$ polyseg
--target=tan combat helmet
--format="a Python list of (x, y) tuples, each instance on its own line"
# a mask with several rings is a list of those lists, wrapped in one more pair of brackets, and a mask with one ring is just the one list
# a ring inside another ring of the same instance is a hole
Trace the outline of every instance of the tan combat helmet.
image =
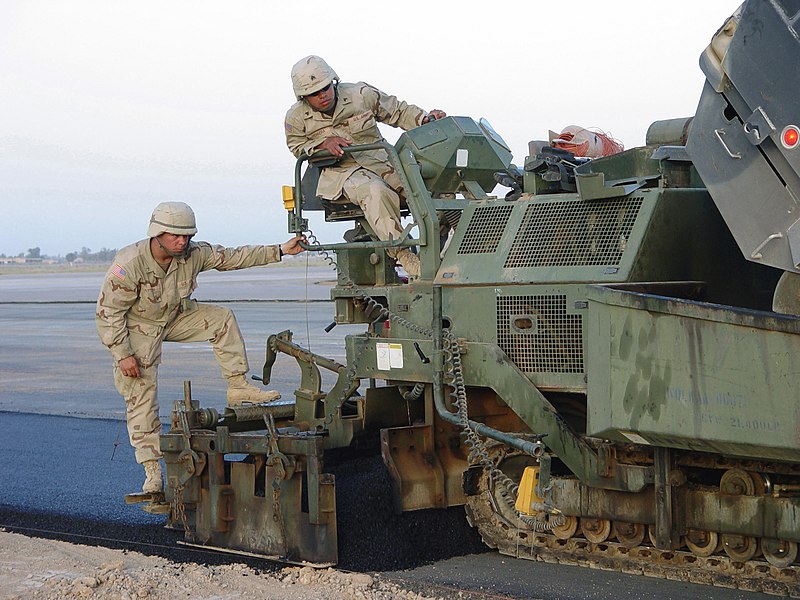
[(297, 100), (302, 100), (304, 97), (323, 89), (333, 81), (338, 82), (339, 78), (335, 71), (321, 57), (314, 55), (310, 55), (297, 62), (293, 67), (291, 73), (293, 88)]
[(151, 216), (147, 232), (147, 236), (151, 238), (156, 237), (166, 232), (178, 235), (186, 235), (191, 236), (197, 233), (195, 215), (192, 209), (186, 204), (182, 202), (164, 202), (157, 205)]

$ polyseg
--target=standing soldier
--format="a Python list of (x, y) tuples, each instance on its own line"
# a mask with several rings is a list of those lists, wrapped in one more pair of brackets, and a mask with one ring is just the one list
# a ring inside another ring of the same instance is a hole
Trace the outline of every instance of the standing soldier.
[[(290, 74), (297, 102), (288, 110), (285, 120), (285, 131), (288, 148), (297, 157), (304, 153), (310, 155), (325, 150), (340, 159), (336, 164), (322, 168), (316, 195), (331, 201), (344, 198), (362, 209), (366, 220), (380, 240), (400, 239), (403, 230), (400, 220), (400, 199), (404, 193), (401, 182), (383, 149), (347, 154), (341, 149), (352, 144), (358, 145), (375, 143), (383, 140), (377, 122), (408, 130), (428, 122), (432, 118), (438, 119), (447, 116), (440, 110), (426, 111), (382, 92), (366, 83), (340, 83), (337, 74), (321, 57), (311, 55), (304, 58), (295, 64)], [(397, 259), (410, 276), (418, 277), (420, 273), (419, 258), (408, 248), (387, 250), (389, 255)]]
[(231, 248), (191, 241), (197, 230), (194, 212), (186, 203), (166, 202), (158, 205), (152, 213), (146, 239), (120, 249), (106, 275), (96, 307), (96, 327), (101, 340), (114, 357), (114, 384), (126, 403), (126, 417), (130, 443), (134, 447), (137, 462), (143, 464), (146, 476), (142, 491), (146, 494), (159, 494), (163, 492), (160, 441), (161, 426), (157, 393), (157, 373), (163, 341), (186, 342), (210, 341), (223, 374), (228, 381), (227, 400), (229, 405), (270, 402), (281, 397), (277, 392), (260, 390), (246, 381), (249, 368), (243, 339), (234, 315), (229, 309), (210, 304), (201, 304), (191, 298), (200, 272), (215, 269), (221, 271), (240, 269), (277, 262), (286, 254), (293, 255), (303, 251), (299, 243), (303, 238), (299, 235), (280, 245), (256, 245)]

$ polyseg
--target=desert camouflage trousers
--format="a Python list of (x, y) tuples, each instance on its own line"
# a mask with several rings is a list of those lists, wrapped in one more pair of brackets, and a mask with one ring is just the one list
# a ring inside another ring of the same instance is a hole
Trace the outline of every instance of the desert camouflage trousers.
[(198, 304), (192, 301), (190, 310), (183, 312), (164, 328), (159, 336), (147, 336), (135, 330), (129, 330), (131, 345), (140, 364), (141, 376), (136, 378), (124, 376), (118, 366), (114, 364), (114, 379), (116, 388), (125, 399), (127, 425), (130, 443), (135, 450), (135, 456), (138, 463), (161, 458), (160, 441), (161, 426), (157, 391), (157, 374), (163, 342), (210, 342), (223, 375), (227, 378), (236, 375), (247, 373), (249, 368), (242, 336), (234, 315), (229, 309), (209, 304)]
[[(374, 231), (379, 240), (400, 239), (403, 230), (400, 219), (400, 196), (392, 187), (400, 189), (400, 179), (393, 173), (387, 174), (385, 179), (369, 170), (361, 168), (352, 173), (344, 183), (343, 192), (348, 201), (359, 206), (364, 213), (365, 219)], [(392, 258), (396, 256), (398, 249), (390, 249), (386, 251)]]

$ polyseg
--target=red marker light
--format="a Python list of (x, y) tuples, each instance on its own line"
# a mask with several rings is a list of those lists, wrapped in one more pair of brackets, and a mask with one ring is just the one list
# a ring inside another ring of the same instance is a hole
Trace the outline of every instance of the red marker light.
[(795, 149), (800, 143), (800, 131), (796, 125), (789, 125), (784, 128), (781, 137), (782, 145), (788, 149)]

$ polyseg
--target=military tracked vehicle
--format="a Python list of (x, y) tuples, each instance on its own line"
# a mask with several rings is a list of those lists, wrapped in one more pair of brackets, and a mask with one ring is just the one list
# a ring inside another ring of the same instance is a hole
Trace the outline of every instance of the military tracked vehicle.
[[(267, 384), (278, 352), (295, 358), (302, 374), (294, 400), (218, 411), (201, 407), (189, 394), (174, 409), (170, 433), (163, 436), (171, 526), (184, 530), (186, 543), (322, 566), (337, 563), (336, 483), (325, 467), (326, 451), (378, 439), (399, 511), (461, 506), (488, 546), (520, 558), (567, 562), (789, 595), (800, 594), (797, 548), (800, 541), (800, 325), (796, 278), (800, 262), (798, 101), (794, 90), (800, 45), (795, 29), (800, 14), (785, 1), (750, 0), (723, 25), (700, 60), (707, 79), (695, 117), (654, 122), (645, 146), (591, 161), (534, 141), (522, 166), (515, 166), (506, 143), (486, 122), (451, 116), (404, 133), (397, 142), (347, 148), (351, 152), (383, 147), (403, 180), (409, 224), (401, 240), (375, 241), (356, 207), (326, 204), (314, 196), (314, 165), (304, 156), (297, 163), (294, 189), (285, 194), (291, 232), (307, 232), (306, 210), (324, 210), (328, 220), (352, 220), (355, 225), (340, 244), (309, 244), (336, 266), (335, 323), (363, 325), (363, 333), (346, 336), (346, 360), (342, 364), (297, 346), (288, 331), (269, 336), (262, 380)], [(421, 258), (421, 277), (405, 282), (384, 250), (391, 246), (414, 246)], [(509, 193), (491, 196), (499, 181)]]

